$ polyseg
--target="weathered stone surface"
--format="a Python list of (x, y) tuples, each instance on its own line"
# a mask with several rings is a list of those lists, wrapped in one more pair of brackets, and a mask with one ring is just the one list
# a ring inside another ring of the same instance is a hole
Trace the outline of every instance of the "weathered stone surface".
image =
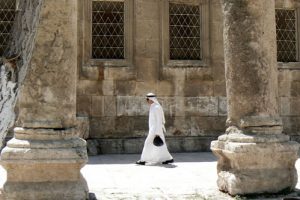
[(102, 87), (103, 95), (106, 95), (111, 96), (115, 94), (115, 90), (114, 86), (115, 88), (114, 81), (112, 80), (106, 80), (102, 81)]
[(212, 69), (210, 67), (206, 67), (200, 68), (192, 67), (194, 68), (187, 68), (186, 71), (186, 78), (187, 80), (191, 80), (208, 81), (213, 81)]
[(87, 152), (89, 156), (94, 156), (99, 154), (100, 153), (99, 148), (99, 144), (97, 140), (87, 140)]
[(116, 112), (117, 106), (116, 97), (114, 96), (104, 96), (104, 100), (103, 104), (104, 102), (103, 108), (104, 106), (104, 115), (102, 116), (116, 116), (116, 114), (117, 110)]
[(279, 99), (280, 105), (279, 103), (280, 111), (280, 115), (282, 116), (286, 116), (290, 115), (291, 111), (289, 98), (287, 97), (280, 97)]
[(222, 0), (223, 7), (224, 25), (224, 42), (227, 102), (228, 113), (226, 134), (219, 136), (218, 140), (211, 143), (211, 148), (214, 154), (219, 158), (218, 163), (218, 186), (221, 191), (227, 192), (231, 195), (258, 193), (276, 193), (285, 190), (293, 190), (297, 181), (297, 173), (295, 169), (299, 144), (295, 142), (290, 142), (288, 136), (281, 134), (282, 130), (282, 123), (279, 116), (278, 105), (277, 79), (276, 62), (276, 55), (275, 12), (275, 0), (242, 1)]
[(159, 30), (159, 25), (156, 20), (152, 20), (138, 19), (136, 21), (136, 38), (139, 39), (158, 39), (159, 37), (159, 32), (156, 31)]
[[(19, 119), (24, 127), (55, 127), (60, 128), (65, 126), (69, 127), (73, 125), (75, 121), (75, 114), (76, 110), (74, 108), (76, 100), (76, 80), (69, 77), (75, 77), (76, 71), (77, 61), (72, 55), (77, 54), (77, 49), (76, 45), (77, 39), (74, 35), (73, 29), (77, 29), (76, 18), (67, 12), (75, 12), (71, 6), (69, 11), (65, 11), (65, 6), (69, 6), (70, 2), (62, 2), (55, 4), (45, 2), (41, 14), (39, 24), (35, 41), (39, 45), (34, 47), (29, 69), (21, 92), (19, 103), (22, 108), (19, 114)], [(53, 14), (51, 18), (47, 14), (54, 11), (64, 13), (70, 17), (63, 17)], [(55, 112), (60, 109), (59, 113)]]
[(124, 96), (123, 96), (118, 96), (117, 99), (117, 116), (142, 116), (147, 115), (149, 108), (145, 100), (145, 97)]
[(146, 94), (150, 92), (155, 92), (159, 97), (158, 92), (157, 94), (158, 88), (159, 87), (157, 83), (155, 82), (138, 81), (136, 82), (135, 95), (137, 96), (141, 96), (145, 98)]
[(77, 117), (77, 122), (76, 127), (78, 134), (79, 137), (85, 139), (89, 138), (89, 134), (90, 130), (89, 129), (90, 127), (89, 122), (89, 118), (87, 117)]
[(11, 57), (12, 54), (15, 59), (8, 62), (5, 58), (2, 62), (5, 61), (3, 67), (1, 63), (0, 71), (1, 75), (0, 82), (1, 80), (1, 86), (0, 117), (0, 148), (2, 147), (2, 143), (8, 131), (14, 125), (15, 119), (14, 107), (16, 106), (18, 94), (20, 88), (19, 87), (23, 83), (25, 78), (32, 53), (34, 42), (36, 35), (36, 28), (39, 17), (40, 10), (41, 4), (41, 0), (29, 0), (25, 1), (19, 2), (19, 7), (23, 8), (15, 17), (15, 23), (13, 27), (12, 34), (12, 40), (9, 47), (8, 52), (2, 57)]
[[(148, 107), (144, 103), (144, 97), (147, 92), (153, 92), (157, 94), (162, 105), (166, 116), (171, 118), (176, 117), (176, 126), (172, 124), (172, 130), (168, 135), (177, 134), (199, 134), (203, 137), (214, 133), (219, 134), (214, 130), (219, 130), (225, 120), (221, 117), (218, 125), (218, 116), (226, 116), (232, 109), (227, 110), (225, 99), (226, 93), (226, 87), (224, 59), (223, 29), (222, 1), (217, 0), (201, 1), (201, 3), (209, 3), (209, 16), (208, 20), (209, 28), (209, 46), (210, 50), (209, 61), (206, 66), (187, 67), (183, 66), (165, 66), (162, 60), (162, 52), (164, 48), (163, 41), (168, 39), (164, 34), (162, 27), (167, 21), (161, 17), (165, 12), (162, 1), (135, 0), (125, 6), (125, 14), (130, 6), (134, 7), (133, 17), (127, 20), (135, 22), (132, 27), (125, 23), (125, 30), (133, 28), (134, 36), (129, 38), (125, 35), (125, 40), (132, 40), (133, 51), (128, 52), (132, 58), (132, 62), (125, 64), (121, 67), (112, 65), (104, 67), (100, 64), (90, 65), (90, 56), (84, 57), (88, 49), (83, 49), (89, 41), (84, 29), (89, 22), (89, 13), (80, 8), (78, 21), (80, 28), (78, 35), (80, 35), (78, 47), (82, 48), (78, 60), (78, 73), (77, 101), (81, 102), (87, 96), (93, 96), (95, 107), (87, 103), (81, 103), (82, 109), (77, 115), (81, 116), (89, 112), (89, 118), (98, 118), (93, 121), (92, 136), (97, 138), (102, 137), (119, 137), (122, 132), (127, 136), (141, 135), (145, 129), (133, 130), (131, 121), (136, 116), (136, 126), (144, 127), (141, 122), (140, 126), (137, 118), (148, 115)], [(260, 99), (259, 95), (268, 89), (272, 84), (276, 88), (274, 71), (279, 64), (278, 87), (280, 97), (297, 98), (299, 93), (297, 83), (300, 79), (300, 73), (296, 69), (299, 64), (295, 63), (279, 63), (272, 61), (273, 71), (256, 70), (261, 63), (267, 62), (267, 56), (263, 55), (263, 61), (253, 59), (249, 69), (244, 69), (237, 67), (238, 76), (246, 74), (249, 76), (234, 83), (243, 85), (242, 92), (236, 91), (236, 99), (240, 99), (240, 112), (254, 113), (259, 110), (259, 115), (267, 115), (268, 109), (277, 103), (269, 102), (265, 99)], [(200, 110), (192, 103), (187, 106), (186, 102), (190, 102), (187, 97), (194, 98), (203, 97), (218, 98), (217, 110)], [(299, 116), (298, 102), (294, 99), (287, 99), (281, 102), (281, 111), (285, 117)], [(298, 9), (299, 3), (293, 0), (276, 0), (276, 8)], [(270, 75), (273, 80), (268, 82), (268, 86), (259, 88), (255, 86), (248, 89), (249, 82), (256, 77), (259, 82), (264, 82), (263, 78)], [(256, 52), (260, 55), (262, 48), (255, 46), (259, 42), (249, 43), (249, 51), (253, 56)], [(270, 49), (270, 53), (275, 51), (275, 46), (269, 42), (266, 33), (263, 40), (263, 46)], [(285, 131), (299, 132), (295, 123), (289, 123), (285, 125)], [(216, 116), (214, 120), (208, 118), (196, 124), (190, 114), (194, 117), (205, 116)], [(106, 104), (102, 98), (106, 97), (115, 98), (116, 103)], [(107, 121), (104, 117), (113, 117), (109, 123), (95, 122), (103, 117)], [(250, 99), (251, 103), (243, 104), (244, 99)], [(251, 29), (246, 36), (250, 36), (255, 29)], [(205, 125), (211, 120), (214, 126)], [(130, 125), (121, 126), (122, 122), (130, 123)], [(287, 65), (291, 68), (282, 68), (281, 65)], [(240, 62), (233, 56), (232, 61)], [(184, 128), (180, 128), (180, 123), (184, 123)], [(253, 19), (244, 20), (246, 24)], [(263, 112), (260, 107), (266, 107)], [(82, 7), (87, 3), (81, 2)], [(269, 28), (275, 24), (268, 24)], [(87, 108), (83, 106), (91, 107), (91, 111)], [(174, 124), (174, 118), (170, 123)], [(262, 101), (264, 105), (259, 106)], [(110, 128), (105, 126), (116, 126)], [(187, 127), (193, 128), (189, 131)], [(185, 121), (180, 120), (185, 117)], [(199, 125), (204, 125), (203, 129)], [(245, 30), (250, 29), (246, 26)], [(140, 96), (141, 101), (137, 100)], [(189, 1), (188, 3), (197, 1)]]
[(77, 83), (77, 95), (101, 95), (103, 94), (102, 89), (102, 85), (100, 81), (90, 80), (79, 80)]
[[(211, 81), (195, 80), (191, 80), (193, 81), (186, 81), (184, 91), (185, 96), (189, 97), (202, 96), (213, 96), (213, 82)], [(207, 78), (209, 78), (208, 76)]]
[(171, 118), (167, 117), (166, 120), (167, 121), (166, 126), (167, 131), (166, 135), (169, 136), (213, 136), (215, 137), (219, 135), (224, 131), (225, 125), (226, 117), (201, 117), (195, 116), (193, 117), (173, 117)]
[(197, 115), (200, 116), (217, 116), (218, 114), (218, 98), (212, 97), (189, 97), (185, 99), (186, 115), (193, 116)]
[(226, 85), (225, 81), (215, 81), (214, 84), (214, 95), (217, 96), (226, 96)]
[[(56, 199), (57, 195), (61, 195), (61, 199), (85, 199), (88, 191), (85, 180), (82, 178), (79, 169), (87, 162), (86, 145), (85, 141), (77, 137), (78, 133), (75, 129), (69, 129), (60, 131), (51, 129), (31, 129), (15, 128), (15, 137), (7, 143), (7, 147), (4, 148), (1, 153), (1, 164), (7, 171), (7, 179), (3, 190), (6, 199), (41, 199), (42, 197), (48, 199)], [(61, 187), (65, 189), (63, 191)]]
[(92, 107), (92, 111), (91, 116), (94, 117), (99, 117), (103, 116), (104, 112), (103, 102), (104, 100), (103, 96), (92, 96), (92, 102), (90, 106)]
[(291, 84), (292, 80), (291, 75), (292, 75), (291, 71), (287, 70), (279, 70), (278, 73), (278, 87), (279, 96), (282, 97), (290, 97), (291, 95)]
[[(9, 129), (14, 125), (15, 118), (14, 107), (16, 103), (17, 94), (18, 88), (17, 83), (13, 82), (13, 81), (8, 79), (8, 75), (9, 71), (8, 71), (6, 66), (2, 65), (1, 67), (0, 65), (0, 148), (1, 150), (3, 143), (4, 145), (4, 140), (7, 134)], [(10, 73), (18, 73), (14, 71)]]
[(148, 132), (148, 117), (144, 116), (121, 116), (117, 117), (106, 117), (92, 118), (90, 124), (90, 138), (115, 138), (134, 137), (138, 137), (146, 135)]
[(92, 103), (92, 96), (84, 95), (78, 95), (77, 98), (76, 105), (76, 109), (77, 115), (82, 116), (87, 116), (91, 115), (91, 113), (92, 107), (91, 109)]
[(291, 96), (295, 97), (299, 97), (300, 95), (300, 81), (293, 81), (291, 84)]
[(158, 70), (157, 66), (158, 64), (157, 59), (149, 58), (138, 58), (136, 59), (137, 75), (137, 81), (156, 81), (158, 78)]
[(115, 118), (113, 117), (104, 117), (98, 118), (95, 117), (90, 120), (90, 138), (107, 137), (112, 137), (115, 129)]
[[(158, 98), (160, 103), (163, 108), (165, 116), (169, 116), (171, 117), (176, 115), (176, 107), (177, 103), (175, 99), (176, 98), (170, 97), (161, 97), (159, 98)], [(147, 105), (147, 109), (149, 110), (149, 108)]]
[[(7, 172), (7, 180), (3, 188), (5, 199), (10, 200), (25, 199), (23, 200), (40, 199), (60, 199), (64, 200), (75, 199), (87, 199), (88, 195), (87, 183), (81, 175), (80, 170), (87, 161), (86, 143), (85, 140), (79, 138), (79, 130), (74, 127), (77, 125), (76, 112), (76, 98), (77, 38), (74, 34), (77, 30), (77, 1), (69, 0), (62, 1), (44, 0), (36, 9), (41, 10), (36, 29), (36, 36), (32, 46), (32, 54), (28, 54), (28, 70), (21, 90), (19, 102), (19, 123), (21, 127), (14, 129), (14, 138), (9, 141), (1, 153), (1, 163)], [(22, 13), (22, 17), (26, 17), (26, 13)]]
[(282, 117), (283, 123), (283, 132), (289, 135), (300, 135), (300, 125), (299, 123), (300, 117), (296, 116), (284, 116), (286, 117)]
[(227, 98), (225, 97), (218, 97), (218, 113), (220, 116), (224, 116), (227, 115)]
[(104, 74), (105, 80), (131, 80), (135, 78), (136, 76), (135, 72), (132, 67), (106, 67), (104, 70)]
[[(127, 138), (105, 138), (93, 139), (87, 140), (88, 154), (91, 156), (99, 154), (121, 154), (130, 153), (140, 154), (143, 148), (145, 140), (145, 136), (141, 137)], [(212, 140), (217, 139), (214, 137), (166, 137), (166, 141), (169, 151), (173, 153), (178, 152), (193, 152), (206, 151), (210, 151), (210, 144)]]
[(193, 116), (195, 117), (191, 117), (191, 124), (190, 128), (191, 132), (191, 136), (217, 136), (221, 134), (224, 131), (225, 127), (226, 118), (225, 116), (215, 117), (203, 117)]
[(159, 2), (158, 0), (155, 0), (151, 1), (138, 1), (136, 8), (138, 10), (136, 11), (138, 16), (139, 16), (139, 19), (147, 20), (148, 19), (159, 19)]
[(104, 76), (104, 68), (102, 67), (82, 67), (82, 70), (80, 74), (81, 75), (80, 78), (81, 79), (95, 80), (96, 81), (103, 80)]
[(128, 95), (130, 96), (134, 95), (135, 90), (136, 86), (136, 82), (134, 81), (116, 81), (115, 84), (116, 95), (120, 96), (124, 96)]
[(261, 193), (274, 193), (288, 189), (292, 190), (295, 186), (297, 181), (297, 173), (295, 169), (294, 164), (297, 159), (297, 155), (299, 146), (297, 142), (289, 142), (264, 143), (248, 143), (212, 142), (211, 147), (214, 153), (220, 158), (218, 162), (218, 185), (220, 190), (228, 192), (232, 195), (240, 194)]

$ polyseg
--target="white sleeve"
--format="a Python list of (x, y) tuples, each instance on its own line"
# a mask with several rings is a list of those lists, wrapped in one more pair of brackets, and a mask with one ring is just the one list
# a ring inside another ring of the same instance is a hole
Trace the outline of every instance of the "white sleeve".
[(159, 134), (159, 131), (158, 130), (161, 126), (161, 114), (160, 110), (158, 106), (154, 106), (150, 111), (151, 112), (150, 117), (150, 128), (149, 133), (152, 134)]

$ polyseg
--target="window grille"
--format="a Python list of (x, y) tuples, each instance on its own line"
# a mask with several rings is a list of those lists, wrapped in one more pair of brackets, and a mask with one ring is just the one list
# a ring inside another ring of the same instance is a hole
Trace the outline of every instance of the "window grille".
[(125, 55), (124, 54), (124, 2), (112, 1), (92, 1), (92, 59), (124, 59)]
[(169, 21), (170, 55), (170, 60), (201, 60), (201, 31), (200, 33), (201, 27), (201, 18), (200, 7), (196, 5), (192, 5), (173, 3), (169, 3)]
[(296, 14), (295, 10), (276, 9), (276, 24), (277, 46), (277, 61), (282, 62), (293, 62), (297, 61), (297, 47), (296, 26)]
[(14, 0), (0, 0), (0, 56), (4, 54), (8, 47), (8, 42), (10, 41), (11, 31), (13, 25), (16, 12), (15, 13), (16, 7), (16, 1)]

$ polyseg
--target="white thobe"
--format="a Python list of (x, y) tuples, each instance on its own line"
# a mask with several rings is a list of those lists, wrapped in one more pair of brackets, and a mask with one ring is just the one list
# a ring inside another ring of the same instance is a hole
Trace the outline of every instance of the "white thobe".
[[(161, 105), (156, 103), (152, 103), (150, 107), (149, 116), (149, 132), (144, 144), (144, 146), (141, 157), (141, 161), (149, 162), (150, 163), (160, 163), (169, 160), (173, 159), (168, 150), (166, 144), (164, 134), (164, 114)], [(153, 144), (153, 140), (156, 135), (160, 136), (164, 143), (162, 146), (156, 146)]]

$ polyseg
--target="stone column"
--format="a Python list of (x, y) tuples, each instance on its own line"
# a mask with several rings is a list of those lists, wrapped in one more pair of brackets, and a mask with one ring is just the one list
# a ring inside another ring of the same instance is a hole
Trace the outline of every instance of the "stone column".
[(227, 95), (227, 103), (228, 113), (226, 134), (219, 137), (218, 140), (211, 143), (211, 148), (214, 154), (219, 158), (218, 163), (218, 179), (217, 183), (220, 190), (227, 192), (232, 195), (240, 194), (263, 193), (275, 193), (284, 190), (291, 190), (295, 187), (297, 180), (297, 173), (295, 167), (295, 162), (297, 159), (298, 143), (289, 141), (289, 136), (282, 134), (282, 123), (278, 113), (277, 78), (276, 40), (275, 17), (275, 0), (222, 0), (224, 20), (224, 48)]
[(83, 200), (88, 198), (88, 190), (86, 182), (80, 173), (80, 169), (84, 166), (87, 161), (86, 142), (78, 137), (75, 125), (76, 121), (76, 90), (77, 48), (77, 1), (73, 0), (44, 0), (40, 12), (39, 24), (37, 25), (35, 43), (33, 46), (32, 53), (26, 77), (20, 91), (19, 106), (19, 119), (18, 123), (20, 127), (14, 129), (15, 134), (13, 139), (8, 142), (7, 147), (1, 152), (1, 163), (7, 172), (7, 180), (3, 189), (5, 199), (10, 200), (31, 200), (35, 199), (60, 200)]

